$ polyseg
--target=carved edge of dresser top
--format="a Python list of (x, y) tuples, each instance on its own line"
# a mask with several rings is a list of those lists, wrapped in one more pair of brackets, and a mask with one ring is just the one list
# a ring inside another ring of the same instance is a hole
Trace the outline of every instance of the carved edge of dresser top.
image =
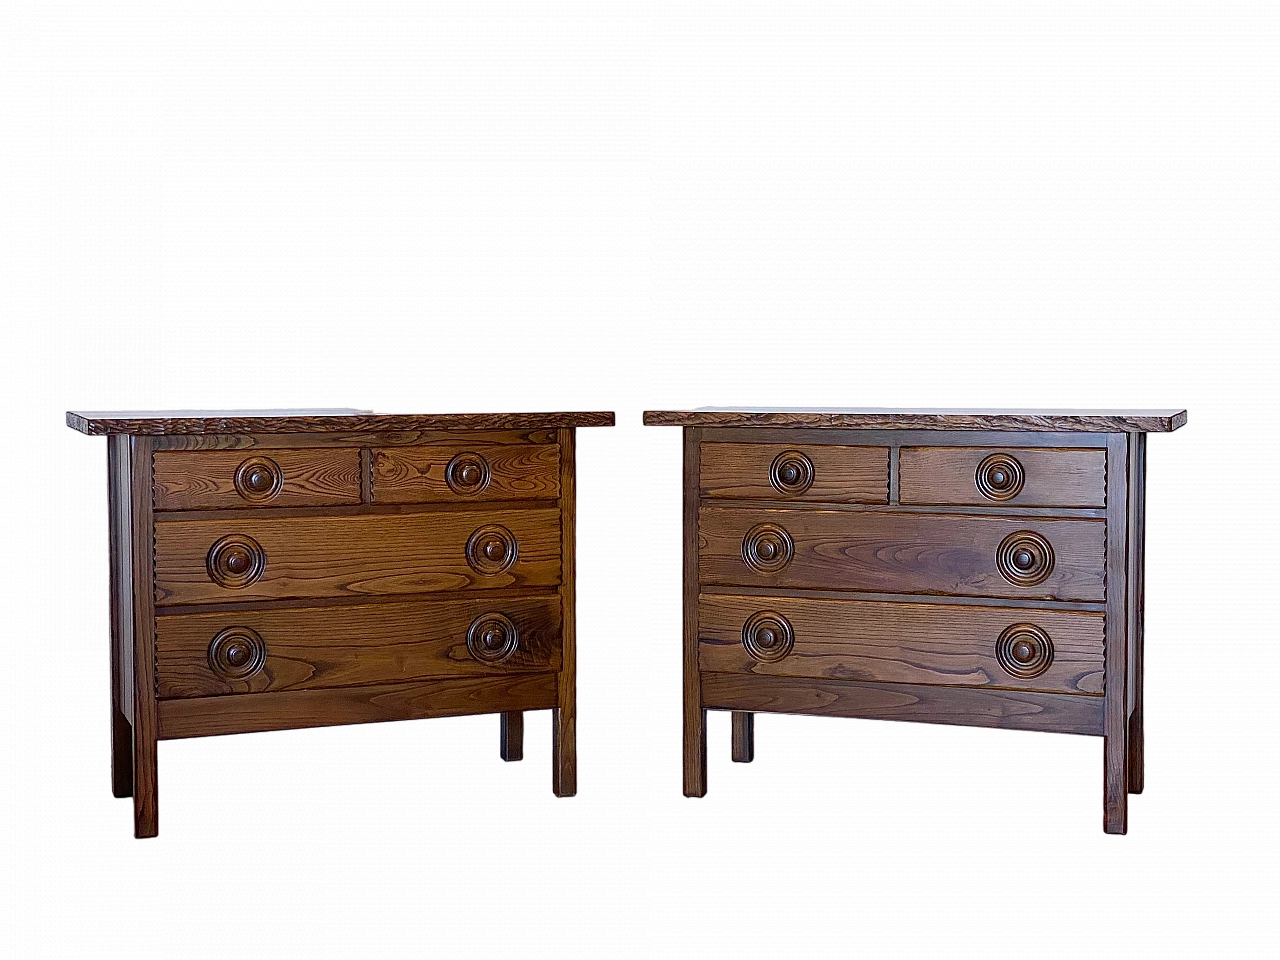
[(647, 426), (724, 427), (827, 427), (851, 429), (1017, 431), (1039, 432), (1140, 433), (1171, 432), (1187, 424), (1187, 411), (1178, 409), (1036, 409), (754, 408), (745, 407), (652, 411), (644, 411), (643, 422)]
[(338, 408), (334, 409), (117, 411), (67, 411), (67, 426), (87, 435), (96, 436), (119, 434), (140, 436), (238, 434), (362, 432), (402, 432), (432, 430), (526, 430), (587, 427), (612, 427), (615, 423), (615, 413), (608, 411), (528, 413), (419, 414), (381, 414), (366, 410)]

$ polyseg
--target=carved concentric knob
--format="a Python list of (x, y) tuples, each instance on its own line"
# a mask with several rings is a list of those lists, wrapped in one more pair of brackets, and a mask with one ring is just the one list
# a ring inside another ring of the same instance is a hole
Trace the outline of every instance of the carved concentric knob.
[(242, 498), (251, 502), (263, 502), (271, 500), (281, 491), (284, 476), (279, 466), (273, 459), (263, 456), (256, 456), (247, 459), (240, 464), (234, 476), (234, 487)]
[(812, 485), (814, 478), (814, 467), (809, 457), (800, 451), (791, 450), (780, 453), (773, 461), (770, 470), (770, 484), (781, 493), (793, 496), (803, 494)]
[(265, 570), (266, 560), (265, 552), (259, 543), (250, 536), (239, 534), (233, 534), (221, 538), (212, 545), (207, 556), (206, 567), (209, 578), (223, 587), (234, 589), (246, 587), (258, 580)]
[(466, 555), (469, 565), (481, 574), (492, 575), (506, 571), (515, 561), (518, 554), (518, 544), (511, 531), (500, 525), (493, 524), (480, 527), (471, 535), (466, 546)]
[(1022, 531), (1006, 536), (998, 548), (996, 556), (997, 567), (1006, 580), (1016, 585), (1031, 586), (1044, 581), (1052, 572), (1055, 559), (1053, 550), (1047, 539), (1037, 533), (1029, 531)]
[(486, 663), (499, 663), (508, 659), (517, 651), (519, 644), (518, 629), (510, 619), (501, 613), (488, 613), (476, 618), (472, 623), (467, 633), (467, 648), (474, 659)]
[(473, 495), (481, 492), (488, 486), (491, 476), (490, 467), (486, 459), (478, 453), (462, 452), (452, 458), (446, 468), (445, 475), (446, 483), (453, 492), (462, 495)]
[(786, 530), (776, 524), (762, 523), (752, 528), (744, 538), (742, 546), (742, 556), (745, 563), (752, 569), (761, 573), (774, 573), (784, 568), (792, 559), (794, 552), (793, 542)]
[(1054, 657), (1054, 651), (1051, 639), (1045, 631), (1034, 624), (1020, 623), (1006, 628), (997, 640), (996, 649), (997, 660), (1002, 668), (1011, 675), (1023, 679), (1029, 679), (1039, 676), (1049, 669)]
[(1025, 478), (1023, 467), (1017, 459), (1007, 453), (995, 453), (986, 457), (979, 463), (975, 476), (975, 483), (982, 495), (993, 501), (1005, 501), (1013, 499), (1021, 492)]
[(771, 611), (760, 611), (747, 618), (742, 631), (742, 643), (747, 652), (756, 660), (767, 662), (774, 662), (785, 658), (792, 650), (794, 643), (794, 633), (791, 623), (782, 615)]
[(208, 650), (208, 661), (212, 670), (222, 678), (230, 680), (246, 680), (262, 670), (266, 662), (266, 646), (261, 636), (249, 627), (233, 626), (220, 631), (213, 639)]

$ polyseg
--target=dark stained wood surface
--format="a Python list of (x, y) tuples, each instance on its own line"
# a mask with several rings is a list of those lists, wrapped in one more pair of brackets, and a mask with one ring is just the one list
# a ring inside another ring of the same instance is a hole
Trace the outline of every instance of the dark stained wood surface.
[(150, 437), (132, 437), (130, 441), (129, 471), (130, 523), (130, 562), (132, 630), (133, 689), (133, 786), (135, 838), (150, 838), (158, 835), (158, 721), (155, 688), (155, 608), (153, 588), (154, 570), (152, 546), (153, 502), (151, 477), (152, 441)]
[(704, 408), (696, 410), (644, 412), (644, 424), (654, 426), (713, 427), (837, 427), (865, 429), (969, 430), (995, 431), (1170, 432), (1186, 424), (1186, 410), (1079, 410), (835, 408), (829, 409), (785, 408)]
[[(894, 593), (927, 593), (1095, 601), (1103, 599), (1105, 527), (1102, 521), (1015, 517), (977, 517), (879, 512), (854, 512), (813, 509), (749, 509), (716, 505), (702, 507), (700, 529), (701, 552), (700, 577), (703, 584), (829, 589), (836, 588)], [(996, 555), (1003, 538), (1020, 531), (1037, 532), (1049, 542), (1055, 553), (1054, 567), (1043, 583), (1022, 587), (1006, 579), (997, 568)], [(794, 543), (794, 558), (777, 572), (761, 573), (748, 566), (743, 560), (743, 541), (748, 532), (764, 522), (784, 529)]]
[(323, 726), (554, 708), (556, 699), (556, 676), (549, 673), (483, 678), (449, 678), (315, 690), (289, 691), (159, 701), (160, 737), (168, 739)]
[(562, 566), (559, 593), (562, 608), (561, 667), (556, 679), (556, 702), (552, 717), (553, 735), (553, 793), (559, 797), (575, 796), (577, 789), (576, 715), (576, 437), (573, 428), (563, 428), (559, 430), (560, 552)]
[[(926, 504), (1022, 507), (1105, 507), (1105, 451), (1098, 449), (1059, 449), (968, 447), (904, 447), (900, 452), (900, 501), (905, 504)], [(1021, 490), (1015, 495), (1003, 500), (983, 495), (975, 479), (980, 465), (990, 456), (1011, 457), (1023, 471)]]
[[(265, 449), (251, 453), (231, 450), (190, 452), (159, 451), (154, 454), (154, 490), (156, 511), (277, 506), (317, 506), (360, 503), (359, 450), (351, 449)], [(265, 469), (279, 470), (279, 491), (268, 499), (249, 499), (237, 489), (236, 476), (241, 466), (262, 463)]]
[(1106, 601), (1106, 673), (1104, 747), (1104, 832), (1111, 834), (1126, 834), (1129, 796), (1128, 765), (1129, 696), (1128, 689), (1128, 598), (1127, 575), (1129, 569), (1128, 534), (1130, 520), (1128, 496), (1130, 478), (1129, 453), (1134, 439), (1124, 434), (1113, 434), (1108, 439), (1107, 466), (1107, 578)]
[(874, 719), (886, 719), (1092, 735), (1102, 734), (1103, 700), (1097, 697), (996, 689), (767, 677), (751, 675), (707, 673), (702, 675), (702, 696), (708, 708), (755, 712), (773, 712)]
[[(885, 504), (888, 498), (888, 447), (858, 446), (733, 443), (703, 443), (700, 455), (701, 465), (700, 482), (703, 497), (745, 499), (775, 499), (798, 502), (811, 501), (855, 502)], [(794, 494), (779, 489), (771, 483), (771, 468), (776, 458), (788, 452), (797, 452), (812, 465), (812, 482), (803, 492)]]
[(66, 418), (68, 427), (89, 435), (129, 434), (134, 435), (322, 433), (341, 431), (390, 432), (429, 430), (507, 430), (554, 429), (565, 427), (614, 426), (613, 412), (496, 413), (415, 415), (411, 414), (382, 414), (345, 408), (304, 410), (270, 410), (92, 411), (69, 411)]
[(703, 703), (698, 657), (699, 543), (699, 502), (700, 452), (702, 444), (702, 430), (695, 427), (686, 427), (683, 431), (683, 748), (683, 790), (686, 797), (703, 797), (707, 791), (707, 763), (706, 710)]
[(109, 584), (110, 624), (111, 744), (112, 784), (113, 795), (118, 798), (131, 797), (133, 792), (132, 720), (133, 714), (133, 585), (131, 529), (130, 438), (123, 436), (108, 437)]
[(731, 715), (731, 758), (733, 762), (746, 763), (752, 762), (754, 758), (754, 714), (748, 712), (734, 711)]
[(520, 711), (503, 711), (500, 715), (499, 737), (500, 741), (500, 756), (503, 761), (514, 762), (523, 760), (524, 713)]
[[(560, 601), (553, 594), (538, 597), (494, 599), (484, 596), (426, 602), (400, 602), (307, 609), (273, 608), (158, 617), (157, 624), (157, 679), (160, 698), (189, 697), (405, 681), (432, 677), (504, 675), (516, 672), (550, 672), (560, 668)], [(210, 643), (220, 631), (246, 627), (262, 638), (266, 654), (262, 669), (245, 679), (230, 679), (216, 672), (209, 660)], [(476, 619), (491, 612), (507, 616), (518, 630), (518, 647), (508, 660), (497, 663), (482, 662), (471, 655), (467, 644), (468, 630)]]
[[(1102, 614), (938, 604), (909, 604), (839, 600), (714, 596), (702, 596), (700, 606), (700, 666), (704, 672), (731, 673), (867, 681), (996, 687), (1100, 695), (1103, 691), (1103, 618)], [(997, 640), (1007, 627), (1030, 623), (1049, 634), (1055, 654), (1045, 673), (1033, 678), (1021, 678), (1004, 671), (996, 657)], [(755, 660), (741, 642), (746, 619), (763, 610), (784, 616), (794, 631), (794, 649), (780, 661)]]
[[(559, 497), (559, 446), (555, 444), (510, 444), (479, 447), (464, 440), (455, 443), (408, 447), (402, 446), (373, 449), (370, 468), (372, 503), (482, 502), (498, 500), (555, 499)], [(473, 493), (460, 485), (455, 471), (453, 488), (446, 475), (455, 458), (464, 458), (471, 454), (477, 468), (488, 475)]]
[[(159, 521), (155, 526), (156, 599), (161, 605), (287, 598), (416, 593), (441, 590), (552, 586), (560, 584), (560, 527), (557, 509), (519, 509), (405, 513), (393, 515)], [(261, 579), (241, 588), (227, 588), (211, 580), (206, 564), (211, 547), (223, 537), (235, 534), (254, 538), (266, 555)], [(467, 541), (477, 529), (494, 524), (503, 526), (514, 536), (518, 546), (517, 558), (507, 570), (490, 574), (478, 572), (467, 561)]]

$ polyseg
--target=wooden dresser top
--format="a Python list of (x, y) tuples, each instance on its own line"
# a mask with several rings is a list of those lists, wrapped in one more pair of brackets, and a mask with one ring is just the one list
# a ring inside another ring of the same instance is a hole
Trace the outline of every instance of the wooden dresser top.
[(1187, 423), (1187, 411), (1175, 409), (1145, 410), (997, 409), (825, 408), (745, 408), (703, 408), (685, 411), (645, 411), (644, 424), (655, 426), (737, 427), (753, 426), (813, 428), (1014, 431), (1117, 433), (1172, 432)]
[(65, 417), (68, 426), (88, 435), (98, 436), (111, 434), (150, 435), (363, 432), (394, 432), (426, 430), (508, 429), (519, 430), (614, 426), (614, 412), (493, 413), (469, 414), (381, 414), (365, 410), (338, 408), (330, 409), (121, 411), (69, 411)]

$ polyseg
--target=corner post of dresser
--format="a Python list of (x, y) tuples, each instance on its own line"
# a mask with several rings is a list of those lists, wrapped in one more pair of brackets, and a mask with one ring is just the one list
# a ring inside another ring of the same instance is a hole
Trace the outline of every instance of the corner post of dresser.
[(684, 427), (683, 536), (683, 773), (685, 797), (703, 797), (707, 790), (706, 710), (702, 699), (698, 656), (699, 546), (700, 455), (703, 429), (695, 427)]
[(1145, 488), (1147, 435), (1143, 433), (1129, 434), (1130, 481), (1128, 495), (1129, 518), (1128, 531), (1129, 553), (1128, 581), (1129, 693), (1128, 756), (1128, 791), (1134, 794), (1142, 793), (1144, 786), (1143, 662), (1144, 631), (1145, 527)]
[(577, 790), (576, 733), (576, 622), (575, 603), (576, 557), (575, 552), (576, 500), (575, 429), (571, 428), (558, 428), (560, 499), (561, 559), (561, 583), (559, 589), (562, 625), (562, 662), (557, 678), (557, 705), (553, 712), (553, 793), (559, 797), (575, 796)]
[(109, 538), (110, 666), (111, 704), (111, 756), (113, 797), (124, 798), (133, 796), (132, 743), (132, 614), (130, 528), (129, 439), (128, 435), (108, 435), (107, 441)]
[(1105, 685), (1104, 718), (1104, 831), (1110, 834), (1127, 833), (1129, 778), (1129, 635), (1130, 507), (1132, 434), (1107, 434), (1106, 473)]
[(158, 718), (155, 676), (154, 516), (152, 470), (154, 439), (148, 436), (134, 436), (129, 439), (129, 472), (132, 611), (133, 625), (132, 661), (133, 671), (133, 773), (135, 836), (140, 839), (158, 835)]

